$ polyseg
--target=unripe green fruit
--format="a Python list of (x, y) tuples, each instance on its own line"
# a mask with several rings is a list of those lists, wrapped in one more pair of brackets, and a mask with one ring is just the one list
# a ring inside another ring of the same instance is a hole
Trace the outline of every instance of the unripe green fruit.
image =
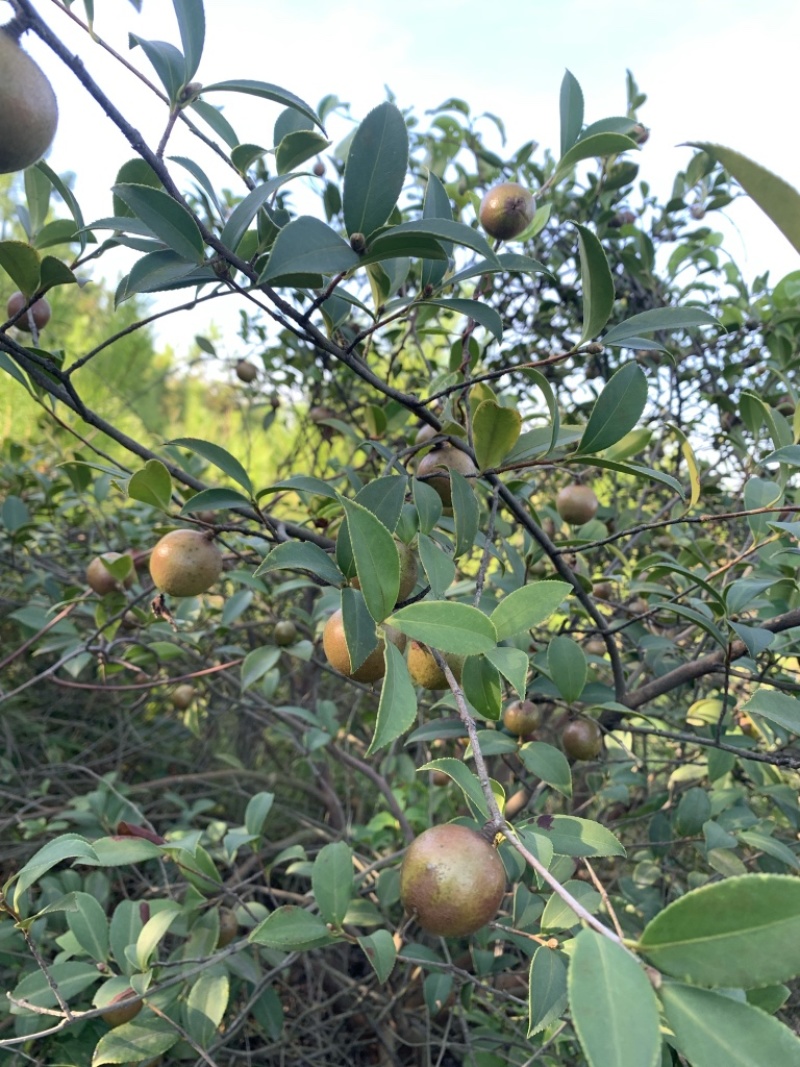
[(196, 596), (207, 591), (218, 579), (222, 570), (222, 554), (205, 532), (178, 528), (164, 535), (154, 548), (150, 560), (150, 574), (156, 586), (161, 592), (178, 597)]
[(471, 828), (455, 824), (448, 824), (430, 828), (417, 837), (408, 848), (401, 867), (400, 894), (405, 909), (428, 933), (448, 937), (466, 936), (478, 930), (495, 916), (505, 891), (506, 879), (505, 870), (497, 852), (482, 835)]
[(535, 210), (535, 201), (529, 190), (514, 182), (505, 182), (490, 189), (484, 196), (479, 209), (479, 221), (484, 230), (492, 237), (502, 240), (517, 238), (529, 225), (533, 218)]
[[(17, 319), (15, 323), (16, 328), (25, 332), (32, 333), (31, 318), (33, 321), (33, 326), (38, 331), (42, 330), (48, 323), (51, 317), (51, 308), (48, 301), (43, 297), (34, 302), (21, 318)], [(15, 291), (9, 298), (7, 304), (7, 315), (10, 320), (19, 314), (29, 301), (21, 291)], [(0, 39), (2, 34), (0, 30)]]
[(117, 580), (113, 576), (103, 564), (104, 559), (110, 563), (118, 559), (122, 558), (122, 554), (115, 552), (105, 552), (91, 561), (86, 570), (86, 580), (91, 589), (99, 595), (103, 596), (122, 588), (130, 588), (134, 579), (133, 568), (122, 582)]
[(175, 708), (179, 710), (187, 710), (191, 705), (195, 697), (195, 688), (190, 684), (184, 684), (177, 687), (172, 694), (172, 703)]
[(240, 380), (245, 383), (251, 383), (256, 379), (258, 372), (257, 367), (249, 361), (244, 359), (237, 362), (235, 369), (235, 373)]
[(599, 506), (597, 498), (593, 490), (588, 486), (576, 484), (565, 487), (559, 491), (556, 500), (556, 509), (563, 520), (575, 525), (583, 525), (593, 518), (597, 511)]
[(283, 647), (296, 643), (298, 635), (296, 625), (290, 620), (281, 620), (276, 623), (273, 632), (273, 639), (276, 645)]
[(602, 747), (602, 732), (596, 721), (592, 719), (577, 719), (568, 723), (564, 728), (561, 739), (563, 748), (566, 754), (576, 760), (590, 760), (599, 755)]
[(541, 724), (541, 711), (538, 705), (528, 700), (516, 700), (507, 706), (503, 713), (503, 725), (511, 733), (521, 737), (531, 733), (539, 728)]
[(450, 470), (454, 470), (466, 477), (475, 476), (478, 472), (471, 458), (463, 451), (449, 444), (426, 454), (419, 463), (416, 474), (417, 479), (424, 479), (439, 495), (444, 507), (452, 507), (452, 494)]
[(56, 131), (58, 116), (58, 109), (55, 95), (48, 79), (37, 65), (20, 47), (14, 35), (5, 28), (0, 28), (0, 173), (9, 173), (22, 170), (38, 161), (50, 146)]

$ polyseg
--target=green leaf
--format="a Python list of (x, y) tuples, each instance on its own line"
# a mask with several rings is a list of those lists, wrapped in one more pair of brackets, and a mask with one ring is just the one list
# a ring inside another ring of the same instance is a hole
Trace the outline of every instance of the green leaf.
[(582, 90), (577, 80), (570, 71), (566, 70), (560, 87), (560, 151), (562, 158), (577, 141), (583, 127), (584, 109), (584, 99)]
[(172, 250), (159, 250), (143, 256), (134, 264), (129, 274), (120, 282), (115, 298), (117, 306), (137, 293), (154, 292), (197, 285), (207, 281), (216, 281), (216, 275), (209, 269), (199, 269)]
[(283, 137), (276, 151), (276, 169), (279, 175), (287, 174), (311, 158), (322, 153), (332, 143), (315, 131), (307, 130), (295, 130)]
[(261, 834), (264, 823), (272, 807), (275, 798), (275, 794), (262, 791), (251, 797), (246, 809), (244, 822), (247, 832), (252, 836), (257, 836)]
[(399, 109), (391, 102), (385, 102), (370, 112), (359, 125), (351, 142), (346, 161), (343, 191), (343, 210), (345, 227), (348, 234), (360, 233), (367, 237), (387, 221), (400, 195), (408, 167), (409, 140), (405, 121)]
[(719, 161), (774, 223), (796, 250), (800, 252), (800, 193), (784, 180), (754, 161), (733, 150), (717, 144), (704, 142), (689, 142), (692, 146), (701, 149)]
[(341, 602), (342, 606), (344, 634), (352, 670), (357, 670), (378, 646), (378, 640), (375, 623), (368, 609), (362, 592), (352, 588), (345, 588), (342, 592)]
[(519, 411), (514, 408), (504, 407), (493, 400), (487, 399), (478, 404), (473, 416), (474, 445), (478, 466), (482, 470), (499, 466), (507, 454), (512, 450), (520, 436), (522, 421)]
[(40, 287), (41, 260), (37, 251), (25, 242), (12, 240), (0, 241), (0, 266), (10, 277), (20, 291), (27, 297), (32, 296)]
[(675, 1036), (675, 1045), (691, 1062), (693, 1067), (765, 1067), (795, 1067), (800, 1060), (800, 1040), (774, 1018), (757, 1008), (728, 996), (673, 982), (665, 982), (660, 989), (659, 995), (667, 1021)]
[(556, 854), (571, 856), (625, 856), (625, 849), (611, 832), (596, 822), (566, 815), (541, 815), (526, 826), (527, 830), (548, 840)]
[(502, 341), (503, 331), (502, 318), (496, 310), (488, 305), (472, 299), (452, 298), (433, 299), (425, 299), (415, 302), (414, 306), (435, 306), (472, 319), (490, 332), (498, 342)]
[[(452, 208), (448, 194), (441, 181), (434, 172), (429, 169), (424, 199), (422, 215), (423, 219), (434, 218), (442, 218), (452, 222)], [(438, 286), (447, 271), (447, 263), (429, 260), (423, 263), (420, 283), (423, 290), (428, 286)], [(442, 243), (441, 247), (448, 257), (452, 254), (452, 245)]]
[(384, 242), (402, 235), (418, 235), (432, 237), (438, 240), (443, 240), (468, 247), (484, 256), (489, 263), (498, 265), (497, 258), (485, 239), (475, 230), (464, 224), (444, 219), (422, 219), (402, 223), (385, 230), (371, 241), (369, 251), (376, 254), (381, 248)]
[(392, 610), (397, 601), (400, 581), (400, 560), (393, 536), (380, 520), (363, 506), (345, 498), (340, 498), (347, 517), (348, 529), (359, 582), (367, 607), (375, 622), (382, 622)]
[(782, 982), (800, 974), (800, 955), (797, 950), (800, 933), (800, 879), (786, 875), (748, 874), (703, 886), (672, 902), (645, 927), (638, 947), (659, 970), (680, 979), (707, 986), (747, 988)]
[(280, 658), (281, 652), (280, 648), (273, 645), (269, 645), (250, 651), (244, 658), (241, 668), (241, 686), (243, 692), (257, 682), (270, 670), (276, 665)]
[(367, 753), (370, 755), (390, 743), (408, 730), (415, 721), (417, 714), (416, 692), (410, 678), (403, 656), (397, 647), (390, 641), (386, 641), (384, 651), (386, 671), (382, 686), (374, 734)]
[[(479, 778), (465, 764), (462, 760), (449, 757), (445, 757), (428, 762), (417, 769), (420, 772), (440, 770), (447, 774), (458, 786), (475, 811), (476, 817), (485, 820), (489, 818), (488, 809)], [(490, 779), (493, 792), (499, 799), (501, 807), (505, 796), (501, 785)]]
[(165, 88), (171, 104), (177, 103), (182, 88), (187, 81), (186, 72), (186, 64), (182, 53), (173, 45), (167, 42), (154, 40), (147, 40), (135, 34), (130, 34), (130, 40), (138, 44), (150, 61), (155, 71)]
[(337, 587), (344, 583), (344, 577), (330, 556), (318, 546), (310, 542), (285, 542), (275, 547), (265, 558), (254, 573), (255, 577), (276, 570), (283, 569), (304, 571), (317, 576), (325, 583)]
[(467, 699), (480, 715), (495, 721), (499, 719), (502, 710), (500, 677), (497, 668), (483, 656), (470, 656), (465, 661), (462, 673), (461, 684)]
[(14, 888), (13, 907), (18, 910), (22, 894), (51, 868), (67, 859), (81, 859), (96, 860), (96, 854), (91, 844), (84, 838), (76, 834), (64, 834), (47, 843), (33, 855), (14, 878), (10, 879), (4, 888), (6, 894), (10, 885), (16, 880)]
[(475, 607), (459, 603), (429, 601), (406, 606), (391, 616), (388, 622), (406, 635), (442, 652), (466, 656), (487, 652), (497, 645), (496, 630), (490, 619)]
[[(96, 965), (75, 961), (56, 962), (48, 965), (49, 978), (56, 984), (64, 1000), (68, 1002), (96, 982), (102, 977)], [(57, 1006), (57, 1000), (48, 976), (43, 971), (37, 969), (22, 979), (13, 991), (14, 998), (27, 1001), (37, 1007), (50, 1008)], [(27, 1009), (10, 1004), (7, 1009), (13, 1015), (28, 1014)]]
[(93, 1067), (100, 1067), (105, 1064), (137, 1063), (144, 1060), (150, 1061), (166, 1052), (180, 1040), (180, 1035), (175, 1029), (171, 1022), (151, 1018), (144, 1022), (138, 1017), (130, 1022), (111, 1029), (101, 1037), (94, 1050), (91, 1063)]
[(759, 687), (743, 705), (745, 710), (754, 712), (775, 723), (795, 734), (800, 734), (800, 700), (787, 694)]
[(488, 660), (496, 666), (500, 673), (512, 686), (520, 697), (524, 699), (529, 664), (528, 657), (526, 653), (520, 649), (511, 647), (499, 647), (484, 653)]
[(135, 952), (138, 966), (141, 971), (146, 971), (149, 966), (154, 953), (158, 945), (180, 913), (179, 905), (171, 903), (163, 909), (159, 911), (146, 921), (137, 939)]
[(84, 892), (75, 892), (74, 899), (77, 909), (67, 914), (67, 924), (81, 947), (96, 961), (104, 962), (108, 959), (109, 947), (109, 925), (104, 910), (95, 898)]
[(568, 1005), (567, 986), (567, 967), (562, 954), (544, 945), (540, 945), (535, 951), (530, 965), (528, 999), (529, 1017), (528, 1038), (532, 1037), (560, 1018)]
[(419, 516), (419, 527), (422, 534), (429, 534), (441, 517), (443, 508), (441, 498), (435, 490), (424, 482), (413, 479), (412, 484), (413, 501)]
[(456, 567), (451, 557), (437, 544), (425, 534), (420, 534), (418, 543), (420, 559), (433, 595), (437, 599), (443, 597), (446, 591), (454, 581), (456, 573)]
[(590, 1067), (654, 1067), (660, 1059), (661, 1046), (658, 1007), (653, 989), (642, 967), (632, 955), (619, 944), (589, 929), (584, 929), (577, 935), (568, 974), (569, 1001), (573, 1023)]
[(358, 492), (355, 498), (356, 502), (374, 515), (391, 532), (395, 531), (403, 508), (407, 487), (407, 478), (395, 475), (376, 478), (370, 481)]
[(548, 667), (553, 681), (562, 696), (567, 702), (572, 703), (580, 697), (586, 682), (587, 672), (587, 661), (582, 648), (571, 638), (564, 634), (551, 639), (548, 648)]
[(156, 507), (164, 511), (169, 511), (171, 506), (172, 482), (171, 477), (165, 465), (157, 459), (152, 459), (147, 461), (144, 468), (134, 473), (127, 482), (127, 495), (132, 499), (138, 500)]
[(316, 857), (311, 874), (312, 889), (322, 917), (329, 925), (340, 927), (348, 910), (353, 891), (353, 852), (344, 841), (330, 843), (324, 846)]
[(772, 837), (762, 833), (747, 831), (738, 831), (739, 840), (751, 848), (765, 853), (769, 855), (788, 866), (800, 871), (800, 860), (788, 845)]
[(185, 60), (185, 68), (184, 77), (186, 82), (190, 82), (194, 78), (202, 56), (205, 34), (205, 19), (203, 3), (199, 3), (195, 0), (172, 0), (178, 24)]
[(220, 469), (244, 489), (252, 498), (253, 492), (253, 486), (248, 474), (237, 459), (219, 445), (196, 438), (187, 437), (170, 440), (167, 444), (186, 448), (204, 458), (213, 465)]
[[(569, 930), (578, 925), (582, 920), (569, 904), (554, 891), (549, 898), (540, 919), (540, 926), (542, 930)], [(602, 902), (602, 896), (594, 887), (586, 883), (575, 880), (568, 880), (562, 885), (577, 902), (593, 915), (597, 912)]]
[(386, 982), (390, 976), (394, 967), (397, 951), (392, 935), (389, 930), (381, 929), (370, 935), (358, 938), (358, 943), (376, 974), (379, 982)]
[(557, 402), (549, 382), (542, 373), (532, 368), (523, 368), (523, 375), (530, 379), (541, 391), (547, 404), (551, 419), (551, 433), (549, 446), (545, 451), (545, 455), (555, 448), (558, 441), (560, 428), (560, 416)]
[(204, 242), (197, 224), (190, 212), (163, 190), (144, 185), (121, 183), (113, 186), (113, 192), (122, 199), (138, 218), (142, 220), (154, 234), (179, 256), (185, 260), (197, 264), (203, 261)]
[(589, 463), (598, 468), (617, 471), (635, 478), (655, 481), (672, 489), (682, 500), (684, 497), (683, 487), (674, 477), (663, 472), (632, 463), (622, 463), (597, 456), (592, 456), (590, 460), (588, 457), (581, 457), (581, 464)]
[(330, 275), (347, 272), (360, 264), (359, 256), (333, 229), (321, 221), (310, 216), (301, 216), (283, 227), (276, 238), (266, 266), (259, 278), (259, 284), (291, 284), (291, 279), (319, 275)]
[(491, 260), (486, 259), (473, 264), (446, 278), (442, 284), (441, 288), (449, 288), (471, 278), (485, 274), (508, 272), (529, 273), (544, 273), (549, 275), (550, 271), (539, 261), (517, 253), (511, 253), (507, 252), (492, 256)]
[(545, 580), (530, 583), (515, 590), (502, 599), (491, 615), (491, 620), (495, 627), (499, 642), (536, 626), (547, 620), (563, 601), (571, 590), (571, 586), (565, 582), (557, 580)]
[(335, 939), (330, 934), (324, 921), (321, 917), (295, 905), (286, 905), (276, 909), (251, 932), (248, 939), (255, 944), (285, 951), (301, 951), (332, 943)]
[(206, 971), (200, 975), (192, 985), (182, 1005), (182, 1011), (185, 1028), (191, 1037), (202, 1047), (206, 1048), (211, 1044), (224, 1017), (228, 1004), (230, 989), (229, 976), (225, 973)]
[(579, 451), (584, 454), (598, 452), (616, 443), (635, 426), (642, 414), (647, 400), (647, 381), (644, 372), (634, 361), (623, 366), (613, 375), (604, 388), (594, 406), (579, 446)]
[(479, 505), (471, 482), (455, 469), (450, 469), (450, 476), (451, 493), (455, 527), (455, 548), (454, 555), (456, 559), (463, 554), (471, 551), (475, 544), (479, 525)]
[(322, 124), (313, 109), (300, 98), (276, 85), (252, 79), (234, 79), (203, 86), (203, 96), (216, 91), (237, 92), (255, 96), (270, 100), (295, 109), (309, 117), (316, 126), (322, 128)]
[(628, 340), (661, 331), (674, 330), (704, 325), (720, 325), (719, 320), (702, 309), (685, 307), (665, 307), (642, 312), (612, 327), (603, 338), (603, 344), (622, 344)]
[(235, 251), (255, 216), (268, 200), (273, 197), (280, 187), (297, 177), (297, 175), (283, 175), (270, 179), (258, 186), (243, 199), (233, 210), (227, 220), (220, 234), (220, 241), (228, 248)]
[(570, 767), (566, 758), (560, 750), (548, 744), (541, 742), (527, 742), (520, 747), (519, 756), (527, 770), (558, 791), (567, 796), (572, 796), (572, 783)]
[(600, 334), (612, 311), (615, 297), (614, 282), (605, 253), (599, 240), (593, 232), (583, 225), (575, 224), (578, 231), (581, 278), (583, 301), (583, 329), (578, 345)]
[(200, 491), (188, 500), (181, 508), (180, 515), (188, 515), (207, 510), (226, 510), (230, 508), (250, 505), (250, 499), (237, 491), (232, 489), (214, 488)]
[(636, 142), (626, 135), (610, 132), (594, 134), (581, 139), (570, 148), (559, 160), (554, 180), (559, 181), (565, 176), (576, 163), (589, 158), (600, 158), (638, 148)]
[(104, 867), (121, 866), (142, 862), (149, 859), (163, 859), (163, 854), (158, 845), (144, 838), (124, 835), (101, 838), (96, 840), (92, 844), (96, 856), (92, 859), (81, 857), (80, 862), (84, 865)]

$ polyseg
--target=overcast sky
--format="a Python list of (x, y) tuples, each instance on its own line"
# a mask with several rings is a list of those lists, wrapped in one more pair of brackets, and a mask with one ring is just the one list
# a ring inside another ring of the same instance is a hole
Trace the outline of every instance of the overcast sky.
[[(326, 93), (338, 94), (359, 118), (385, 98), (388, 86), (401, 106), (421, 112), (457, 95), (469, 101), (474, 113), (493, 111), (505, 120), (511, 149), (529, 139), (554, 148), (558, 137), (558, 89), (566, 67), (583, 86), (587, 121), (625, 112), (625, 68), (630, 68), (649, 99), (639, 115), (652, 132), (641, 158), (641, 174), (661, 197), (668, 195), (674, 173), (689, 159), (690, 150), (676, 146), (690, 140), (712, 140), (735, 148), (771, 168), (795, 186), (800, 185), (800, 151), (796, 119), (798, 42), (800, 38), (800, 4), (795, 0), (609, 0), (495, 0), (406, 0), (401, 4), (362, 0), (206, 0), (206, 50), (197, 78), (204, 83), (240, 76), (277, 83), (315, 106)], [(132, 154), (119, 133), (60, 62), (28, 34), (24, 42), (55, 84), (62, 118), (49, 163), (59, 171), (76, 170), (78, 195), (88, 219), (110, 212), (109, 190), (119, 165)], [(38, 0), (38, 9), (81, 57), (107, 93), (155, 146), (163, 129), (164, 109), (83, 34), (54, 3)], [(127, 33), (180, 43), (170, 0), (143, 0), (140, 16), (127, 0), (95, 0), (97, 34), (153, 77), (141, 50), (128, 51)], [(731, 253), (749, 276), (770, 269), (773, 282), (800, 265), (797, 253), (753, 204), (736, 203), (730, 215), (740, 234), (729, 245)], [(236, 94), (215, 94), (242, 138), (268, 146), (278, 107)], [(176, 139), (172, 153), (197, 154), (194, 142)], [(72, 11), (83, 18), (83, 2), (75, 0)]]

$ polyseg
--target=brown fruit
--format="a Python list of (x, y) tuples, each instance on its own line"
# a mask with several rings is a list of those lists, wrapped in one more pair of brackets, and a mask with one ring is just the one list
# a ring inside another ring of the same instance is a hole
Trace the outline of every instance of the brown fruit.
[[(430, 690), (446, 689), (449, 687), (445, 674), (439, 666), (430, 650), (417, 641), (411, 641), (408, 648), (407, 659), (407, 668), (414, 684)], [(457, 681), (460, 681), (465, 658), (447, 653), (444, 657)]]
[(576, 760), (592, 760), (600, 753), (602, 746), (602, 733), (596, 721), (592, 719), (577, 719), (567, 723), (563, 730), (561, 739), (563, 749), (567, 755)]
[(101, 1018), (112, 1028), (122, 1025), (130, 1021), (138, 1015), (142, 1008), (142, 1000), (129, 1004), (123, 1003), (138, 994), (130, 987), (113, 997), (109, 1003), (109, 1008), (101, 1014)]
[(490, 189), (483, 198), (479, 210), (479, 221), (486, 233), (499, 240), (508, 240), (518, 237), (531, 223), (535, 210), (535, 201), (529, 190), (514, 182), (505, 182)]
[[(15, 326), (22, 331), (32, 333), (34, 328), (39, 331), (45, 327), (51, 318), (51, 308), (48, 301), (43, 297), (34, 302), (21, 318), (17, 319)], [(9, 298), (7, 304), (7, 315), (9, 319), (13, 318), (18, 315), (29, 301), (20, 291), (15, 291)]]
[(163, 536), (153, 549), (150, 560), (150, 574), (156, 586), (161, 592), (178, 597), (196, 596), (207, 591), (218, 579), (222, 571), (222, 555), (207, 533), (188, 529), (176, 529)]
[(595, 636), (588, 640), (583, 647), (586, 654), (601, 657), (605, 656), (607, 652), (607, 648), (604, 640), (600, 636)]
[(14, 33), (3, 26), (0, 30), (0, 173), (9, 173), (22, 170), (38, 161), (50, 146), (56, 131), (58, 116), (58, 109), (55, 95), (48, 79), (34, 61), (21, 49)]
[(509, 732), (521, 737), (531, 733), (539, 728), (542, 718), (539, 706), (528, 700), (516, 700), (507, 706), (503, 713), (503, 725)]
[(449, 785), (451, 781), (450, 776), (443, 770), (435, 770), (431, 772), (431, 784), (439, 787), (443, 787)]
[(258, 374), (258, 368), (248, 360), (243, 359), (238, 361), (235, 368), (235, 372), (240, 381), (246, 383), (250, 383), (254, 381)]
[(421, 445), (427, 443), (439, 433), (431, 424), (424, 423), (417, 431), (414, 442), (417, 445)]
[[(418, 574), (417, 558), (412, 548), (399, 540), (395, 539), (395, 543), (400, 561), (400, 581), (397, 602), (402, 602), (410, 596), (417, 582)], [(352, 578), (350, 583), (353, 588), (360, 589), (361, 587), (358, 576)]]
[[(342, 609), (338, 609), (330, 616), (323, 630), (323, 650), (330, 665), (341, 674), (360, 682), (373, 683), (382, 678), (385, 672), (384, 653), (384, 642), (380, 640), (377, 647), (355, 671), (351, 671), (351, 663), (345, 637)], [(393, 628), (388, 626), (383, 628), (390, 641), (402, 650), (406, 638)]]
[(505, 870), (497, 852), (481, 834), (470, 828), (453, 823), (430, 828), (417, 837), (408, 848), (402, 864), (400, 879), (400, 894), (405, 910), (430, 934), (449, 937), (466, 936), (478, 930), (495, 916), (505, 891), (506, 879)]
[(219, 907), (219, 933), (216, 947), (221, 948), (233, 941), (238, 932), (239, 924), (235, 913), (232, 909), (224, 907)]
[(132, 585), (134, 578), (133, 568), (123, 581), (116, 580), (103, 564), (104, 559), (110, 563), (118, 559), (122, 558), (122, 554), (115, 552), (106, 552), (93, 559), (87, 567), (85, 575), (87, 583), (94, 592), (102, 596), (123, 588), (128, 588)]
[(593, 490), (589, 486), (574, 484), (560, 489), (556, 499), (556, 509), (563, 520), (575, 525), (583, 525), (595, 516), (599, 506), (597, 498)]
[(296, 626), (291, 620), (280, 620), (275, 625), (273, 632), (273, 639), (276, 645), (283, 647), (293, 644), (297, 641), (298, 633)]
[(172, 703), (175, 708), (179, 710), (187, 710), (193, 702), (196, 692), (194, 687), (190, 684), (183, 684), (175, 688), (172, 694)]
[(326, 174), (326, 169), (324, 163), (319, 159), (313, 166), (313, 174), (318, 177), (322, 177)]
[(428, 483), (439, 495), (445, 507), (452, 507), (452, 491), (449, 471), (454, 470), (466, 477), (475, 476), (478, 472), (471, 458), (464, 452), (449, 443), (426, 454), (421, 460), (417, 468), (416, 477), (420, 479), (426, 479)]
[(614, 589), (612, 583), (605, 581), (601, 581), (594, 584), (592, 591), (594, 596), (604, 600), (609, 600), (613, 595)]

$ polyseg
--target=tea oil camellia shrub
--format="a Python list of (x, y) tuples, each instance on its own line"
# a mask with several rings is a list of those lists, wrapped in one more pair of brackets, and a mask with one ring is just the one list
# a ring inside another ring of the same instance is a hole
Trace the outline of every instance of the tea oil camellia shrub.
[[(0, 758), (0, 1058), (4, 1064), (270, 1064), (603, 1067), (793, 1067), (800, 1062), (800, 708), (797, 467), (800, 462), (800, 273), (747, 280), (714, 222), (734, 199), (748, 193), (797, 248), (800, 195), (742, 152), (703, 141), (675, 150), (675, 174), (651, 180), (644, 94), (628, 72), (613, 116), (597, 115), (572, 72), (551, 88), (559, 145), (505, 145), (479, 102), (421, 100), (417, 111), (399, 109), (376, 84), (373, 109), (356, 115), (334, 93), (309, 103), (301, 83), (284, 87), (214, 51), (201, 0), (121, 5), (134, 81), (105, 37), (105, 4), (13, 1), (0, 55), (0, 169), (15, 174), (1, 207), (0, 278), (18, 311), (33, 299), (31, 321), (0, 327), (0, 705), (4, 743)], [(69, 175), (42, 163), (60, 110), (91, 109), (128, 153), (104, 199), (85, 192), (94, 160), (77, 154)], [(174, 315), (188, 341), (173, 358), (151, 326)], [(235, 328), (205, 330), (221, 301), (237, 310)], [(75, 101), (51, 97), (63, 66), (75, 86)], [(159, 10), (159, 41), (146, 34), (137, 8)], [(305, 29), (284, 29), (279, 46), (303, 51)], [(141, 105), (163, 120), (136, 132)], [(37, 323), (35, 307), (46, 298), (53, 316)], [(36, 38), (41, 68), (21, 49)]]

